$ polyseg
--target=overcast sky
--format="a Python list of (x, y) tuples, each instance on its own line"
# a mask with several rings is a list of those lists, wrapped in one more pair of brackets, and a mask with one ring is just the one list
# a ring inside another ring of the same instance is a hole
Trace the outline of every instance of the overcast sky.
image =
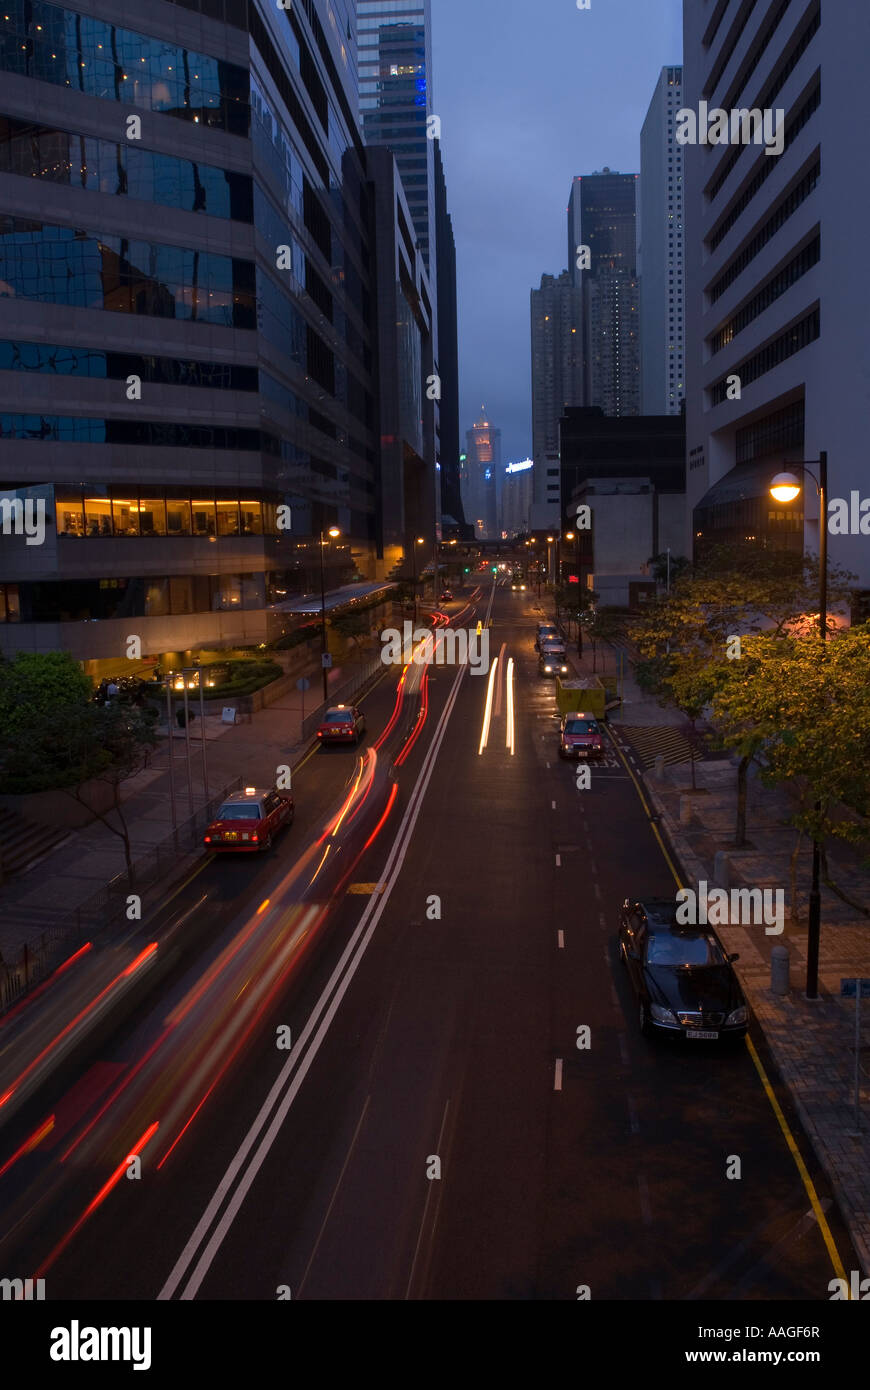
[(434, 111), (440, 115), (448, 197), (457, 246), (461, 444), (484, 402), (491, 422), (502, 430), (502, 463), (531, 456), (529, 293), (544, 273), (558, 274), (567, 267), (567, 203), (573, 176), (608, 167), (619, 172), (639, 173), (639, 134), (661, 66), (682, 62), (681, 0), (591, 0), (591, 9), (578, 11), (575, 0), (432, 0)]

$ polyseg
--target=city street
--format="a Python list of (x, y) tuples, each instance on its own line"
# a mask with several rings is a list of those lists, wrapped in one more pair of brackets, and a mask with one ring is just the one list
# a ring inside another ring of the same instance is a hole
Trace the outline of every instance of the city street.
[[(559, 756), (553, 684), (539, 677), (533, 643), (538, 600), (498, 588), (488, 628), (494, 679), (445, 665), (409, 669), (400, 714), (377, 753), (381, 763), (399, 758), (395, 799), (385, 790), (370, 832), (345, 847), (352, 872), (328, 913), (292, 869), (357, 776), (354, 749), (318, 749), (294, 777), (297, 819), (264, 860), (211, 861), (170, 905), (171, 920), (204, 914), (194, 949), (87, 1059), (31, 1100), (0, 1135), (0, 1169), (52, 1115), (56, 1123), (0, 1179), (4, 1202), (2, 1266), (44, 1273), (52, 1298), (235, 1299), (325, 1299), (576, 1299), (585, 1285), (594, 1299), (825, 1300), (837, 1257), (846, 1269), (859, 1267), (836, 1206), (784, 1096), (781, 1124), (748, 1045), (670, 1044), (640, 1036), (632, 997), (615, 948), (617, 910), (625, 897), (672, 896), (676, 884), (631, 772), (611, 737), (586, 791)], [(210, 995), (221, 951), (257, 930), (258, 908), (268, 898), (263, 946)], [(366, 756), (398, 709), (394, 671), (366, 697)], [(263, 988), (262, 1005), (224, 1067), (207, 1065), (245, 999)], [(88, 1209), (143, 1135), (141, 1178), (121, 1178)], [(794, 1136), (825, 1217), (821, 1227), (788, 1141)], [(273, 970), (276, 951), (302, 930), (285, 972)], [(190, 1013), (163, 1044), (164, 1028), (190, 998)], [(186, 1120), (164, 1130), (183, 1090)], [(291, 1029), (293, 1051), (275, 1047), (280, 1027)], [(467, 624), (487, 617), (487, 592)], [(422, 711), (423, 731), (402, 757)]]

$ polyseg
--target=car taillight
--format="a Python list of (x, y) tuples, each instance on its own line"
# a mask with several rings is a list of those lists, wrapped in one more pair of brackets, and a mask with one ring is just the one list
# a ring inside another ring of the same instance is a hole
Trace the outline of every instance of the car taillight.
[(208, 844), (209, 843), (211, 842), (211, 837), (207, 834), (204, 838), (204, 842)]
[(257, 842), (259, 837), (258, 838), (258, 833), (254, 832), (251, 837), (252, 842)]

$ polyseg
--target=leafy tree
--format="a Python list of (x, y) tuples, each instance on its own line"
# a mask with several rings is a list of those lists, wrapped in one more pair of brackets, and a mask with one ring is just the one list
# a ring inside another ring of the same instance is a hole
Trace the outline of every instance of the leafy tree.
[(371, 626), (365, 615), (360, 612), (351, 612), (331, 619), (331, 626), (343, 639), (353, 641), (357, 653), (361, 655), (361, 645), (362, 641), (369, 638), (371, 631)]
[(88, 702), (93, 692), (92, 682), (68, 653), (62, 652), (20, 653), (11, 661), (0, 658), (0, 737), (4, 745), (13, 745), (21, 738), (31, 738), (45, 717), (52, 715), (60, 708), (82, 706)]
[[(789, 784), (797, 799), (792, 821), (798, 832), (791, 863), (791, 902), (795, 913), (797, 857), (804, 834), (822, 846), (830, 837), (855, 843), (866, 840), (870, 829), (870, 706), (866, 698), (870, 674), (870, 623), (838, 633), (822, 645), (816, 635), (778, 638), (766, 634), (748, 639), (741, 660), (733, 663), (730, 676), (712, 698), (712, 716), (723, 745), (755, 759), (764, 785)], [(826, 873), (829, 887), (845, 896)]]
[(691, 568), (691, 561), (685, 556), (670, 555), (665, 551), (649, 558), (647, 563), (650, 567), (650, 574), (661, 584), (667, 584), (669, 578), (671, 585), (684, 573)]

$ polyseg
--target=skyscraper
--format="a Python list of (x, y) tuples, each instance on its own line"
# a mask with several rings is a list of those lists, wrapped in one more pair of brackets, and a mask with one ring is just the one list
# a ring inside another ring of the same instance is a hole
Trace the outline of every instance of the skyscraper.
[(640, 283), (641, 368), (642, 409), (644, 414), (679, 414), (685, 395), (684, 356), (684, 277), (683, 146), (675, 140), (675, 114), (682, 106), (682, 67), (672, 66), (662, 68), (642, 130), (638, 230), (638, 272)]
[[(702, 97), (712, 107), (778, 112), (779, 151), (763, 142), (685, 146), (686, 218), (691, 232), (686, 246), (687, 490), (692, 521), (686, 545), (735, 541), (818, 550), (820, 519), (816, 487), (807, 473), (802, 494), (789, 505), (772, 501), (768, 489), (772, 475), (804, 462), (816, 474), (820, 451), (827, 451), (830, 499), (867, 495), (867, 384), (870, 379), (870, 349), (861, 276), (870, 211), (870, 183), (852, 176), (870, 161), (870, 125), (854, 119), (855, 94), (866, 84), (866, 56), (870, 48), (870, 8), (849, 6), (848, 22), (833, 22), (814, 0), (798, 0), (786, 7), (759, 7), (746, 14), (740, 35), (740, 64), (732, 63), (733, 25), (708, 32), (710, 18), (693, 5), (684, 9), (684, 106), (696, 112)], [(870, 591), (868, 539), (855, 528), (845, 535), (829, 529), (829, 559), (858, 575), (865, 591)]]
[(497, 476), (500, 470), (501, 448), (501, 432), (486, 419), (485, 407), (482, 407), (482, 417), (465, 433), (467, 441), (463, 497), (466, 519), (474, 527), (478, 539), (498, 539), (497, 491)]
[(365, 142), (389, 147), (395, 155), (426, 269), (437, 293), (432, 253), (436, 214), (434, 141), (427, 136), (427, 120), (432, 113), (431, 64), (431, 0), (357, 0), (359, 98)]
[(201, 17), (199, 0), (128, 7), (116, 22), (92, 7), (11, 0), (0, 13), (0, 70), (7, 74), (0, 132), (0, 281), (6, 286), (0, 332), (1, 489), (39, 495), (49, 524), (43, 546), (4, 537), (0, 586), (0, 643), (6, 650), (66, 648), (83, 661), (105, 660), (122, 670), (128, 633), (139, 636), (143, 657), (274, 636), (282, 601), (319, 585), (319, 533), (335, 523), (343, 538), (324, 550), (329, 584), (357, 571), (377, 579), (378, 436), (370, 199), (357, 117), (356, 55), (348, 0), (309, 0), (286, 11), (265, 0), (227, 0)]
[(636, 270), (636, 176), (605, 170), (574, 178), (568, 204), (568, 234), (571, 282), (582, 293), (583, 355), (583, 397), (565, 404), (600, 405), (608, 415), (634, 415), (640, 412), (640, 358), (639, 291)]
[(435, 140), (436, 178), (435, 186), (436, 198), (437, 322), (438, 366), (441, 386), (440, 423), (441, 506), (443, 516), (463, 526), (464, 518), (460, 482), (459, 362), (458, 341), (456, 254), (452, 223), (447, 204), (447, 194), (440, 143)]
[(539, 528), (558, 524), (560, 495), (559, 454), (559, 421), (566, 407), (583, 404), (582, 290), (573, 283), (570, 272), (564, 270), (559, 277), (543, 274), (540, 287), (530, 293), (532, 410), (534, 477), (534, 525)]

